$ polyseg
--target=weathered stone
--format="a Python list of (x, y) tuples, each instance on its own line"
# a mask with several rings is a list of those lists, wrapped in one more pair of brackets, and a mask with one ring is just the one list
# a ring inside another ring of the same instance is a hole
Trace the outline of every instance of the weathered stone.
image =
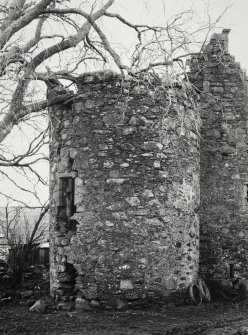
[(154, 168), (160, 168), (161, 166), (160, 161), (156, 160), (156, 162), (155, 160), (153, 164)]
[(134, 206), (138, 206), (140, 203), (140, 201), (138, 197), (132, 196), (134, 197), (127, 197), (125, 200), (129, 205)]
[(63, 140), (67, 139), (68, 135), (65, 133), (61, 134), (62, 141)]
[(114, 166), (114, 162), (112, 161), (106, 161), (103, 163), (103, 167), (108, 168), (112, 168)]
[(85, 102), (85, 106), (87, 109), (91, 109), (95, 106), (95, 102), (91, 100), (86, 100)]
[(112, 213), (112, 215), (115, 219), (120, 220), (126, 220), (127, 218), (127, 214), (126, 216), (125, 212), (116, 212)]
[(75, 302), (75, 306), (76, 310), (91, 311), (92, 311), (93, 307), (89, 301), (85, 299), (79, 297), (77, 298), (76, 298)]
[(43, 297), (37, 301), (36, 301), (34, 305), (30, 307), (29, 311), (31, 312), (42, 313), (46, 311), (46, 309), (54, 307), (54, 300), (50, 297), (47, 296)]
[(208, 81), (204, 81), (203, 84), (203, 92), (206, 93), (210, 91), (210, 82)]
[(90, 303), (91, 303), (92, 307), (97, 308), (101, 307), (100, 306), (100, 302), (96, 300), (92, 299)]
[(137, 130), (137, 128), (135, 127), (129, 126), (131, 127), (125, 127), (123, 130), (123, 135), (127, 136), (128, 135), (135, 133)]
[(153, 198), (154, 196), (153, 192), (151, 192), (153, 191), (149, 189), (145, 189), (142, 194), (144, 197), (149, 198)]
[(132, 126), (137, 126), (139, 124), (139, 120), (138, 116), (135, 115), (131, 117), (129, 121), (129, 124)]
[(71, 311), (75, 309), (75, 302), (71, 302), (67, 301), (68, 302), (59, 302), (57, 306), (58, 309), (60, 310), (69, 311), (67, 312)]
[(127, 162), (120, 164), (120, 166), (125, 168), (129, 167), (129, 163), (125, 163)]
[(70, 157), (73, 159), (75, 159), (78, 153), (76, 149), (72, 148), (70, 150)]
[[(248, 167), (247, 145), (248, 141), (247, 129), (248, 122), (247, 81), (242, 71), (228, 51), (228, 34), (215, 34), (209, 43), (208, 54), (199, 55), (199, 65), (203, 71), (199, 74), (199, 70), (192, 65), (192, 75), (196, 74), (194, 83), (200, 90), (205, 88), (208, 81), (207, 94), (201, 97), (201, 107), (203, 111), (200, 148), (201, 154), (201, 180), (200, 233), (201, 242), (200, 253), (200, 274), (208, 281), (217, 282), (228, 290), (233, 290), (231, 280), (228, 285), (224, 283), (227, 279), (234, 276), (243, 277), (247, 269), (246, 259), (242, 259), (242, 253), (246, 252), (248, 241), (247, 233), (248, 205), (247, 199)], [(220, 56), (223, 64), (217, 64)], [(220, 55), (225, 52), (224, 58)]]
[(63, 237), (59, 236), (61, 237), (56, 237), (55, 240), (55, 245), (59, 246), (62, 245)]
[(71, 241), (67, 238), (63, 238), (61, 241), (61, 245), (63, 246), (67, 246), (70, 242)]
[(131, 280), (123, 279), (120, 281), (120, 289), (123, 290), (130, 290), (134, 289), (134, 286)]
[(111, 179), (107, 179), (106, 182), (108, 184), (122, 184), (127, 180), (123, 178), (109, 178)]
[[(88, 82), (87, 75), (79, 85), (79, 93), (71, 110), (63, 105), (58, 108), (64, 109), (64, 113), (50, 113), (54, 131), (51, 138), (51, 148), (58, 148), (51, 151), (51, 166), (56, 166), (51, 173), (51, 193), (53, 197), (51, 210), (51, 288), (59, 301), (66, 302), (76, 298), (76, 308), (88, 309), (92, 307), (92, 300), (108, 306), (121, 309), (143, 300), (166, 301), (176, 295), (183, 295), (198, 271), (198, 215), (196, 211), (199, 205), (199, 140), (191, 134), (199, 132), (198, 113), (181, 88), (165, 88), (164, 97), (157, 97), (153, 85), (143, 94), (135, 94), (135, 83), (130, 78), (128, 82), (129, 90), (127, 97), (119, 84), (123, 78), (109, 77), (107, 82), (100, 76), (92, 74)], [(63, 202), (63, 197), (70, 195), (68, 188), (63, 191), (58, 187), (61, 183), (60, 178), (71, 182), (75, 197)], [(177, 130), (184, 119), (187, 126), (184, 136), (178, 136)], [(60, 133), (67, 133), (68, 142), (63, 142)], [(175, 118), (175, 111), (182, 113), (183, 118)], [(168, 95), (173, 95), (170, 106)], [(172, 276), (176, 280), (168, 281)]]
[(163, 145), (161, 143), (153, 141), (146, 141), (148, 142), (144, 142), (143, 147), (141, 147), (145, 150), (150, 151), (162, 150), (163, 149)]
[(30, 307), (29, 311), (32, 312), (40, 313), (45, 312), (46, 308), (46, 305), (44, 301), (40, 300), (38, 300), (35, 304)]

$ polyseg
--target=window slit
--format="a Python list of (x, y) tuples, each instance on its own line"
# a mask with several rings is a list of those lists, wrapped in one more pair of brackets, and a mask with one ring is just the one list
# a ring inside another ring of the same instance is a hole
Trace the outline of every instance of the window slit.
[(235, 278), (234, 277), (234, 273), (235, 269), (234, 268), (234, 264), (231, 263), (229, 266), (230, 266), (229, 269), (230, 280), (231, 279)]
[(59, 189), (58, 206), (59, 208), (64, 210), (68, 219), (69, 220), (71, 216), (75, 213), (74, 196), (74, 187), (75, 189), (74, 182), (74, 178), (68, 177), (61, 177), (63, 178), (59, 178)]

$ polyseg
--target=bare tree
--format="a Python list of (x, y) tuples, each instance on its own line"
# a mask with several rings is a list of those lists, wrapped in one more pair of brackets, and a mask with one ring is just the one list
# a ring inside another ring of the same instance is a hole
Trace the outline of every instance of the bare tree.
[[(141, 78), (151, 73), (162, 71), (165, 76), (173, 76), (178, 77), (181, 72), (185, 73), (186, 66), (184, 61), (192, 52), (196, 51), (197, 37), (204, 32), (204, 37), (200, 38), (201, 45), (212, 29), (219, 21), (221, 16), (211, 22), (210, 17), (205, 24), (197, 27), (190, 24), (194, 11), (189, 11), (181, 13), (166, 21), (164, 26), (155, 26), (133, 23), (119, 14), (111, 11), (115, 0), (92, 1), (44, 0), (35, 1), (27, 0), (2, 0), (0, 7), (0, 89), (0, 176), (7, 179), (25, 192), (29, 193), (30, 189), (19, 185), (15, 179), (8, 172), (10, 168), (27, 177), (35, 179), (35, 183), (47, 183), (37, 171), (35, 167), (48, 158), (43, 153), (43, 149), (47, 142), (47, 123), (43, 118), (46, 114), (47, 108), (58, 103), (66, 103), (73, 98), (75, 90), (69, 90), (77, 80), (77, 75), (87, 69), (116, 68), (122, 75), (127, 74)], [(133, 31), (135, 37), (133, 46), (124, 58), (121, 54), (111, 41), (106, 26), (111, 24), (111, 20)], [(5, 145), (7, 136), (18, 126), (21, 130), (24, 125), (31, 125), (35, 131), (32, 138), (28, 138), (29, 142), (20, 153), (15, 153)], [(56, 91), (52, 99), (46, 100), (46, 87)], [(39, 195), (34, 192), (37, 199)]]
[[(12, 278), (14, 283), (21, 283), (23, 280), (25, 271), (28, 263), (28, 259), (31, 254), (33, 249), (37, 243), (41, 242), (48, 230), (48, 224), (43, 220), (48, 210), (49, 206), (44, 206), (39, 209), (39, 214), (31, 218), (26, 213), (27, 208), (23, 207), (12, 207), (6, 206), (0, 218), (0, 231), (10, 252), (9, 262), (12, 273)], [(35, 209), (28, 208), (29, 213), (32, 213)]]

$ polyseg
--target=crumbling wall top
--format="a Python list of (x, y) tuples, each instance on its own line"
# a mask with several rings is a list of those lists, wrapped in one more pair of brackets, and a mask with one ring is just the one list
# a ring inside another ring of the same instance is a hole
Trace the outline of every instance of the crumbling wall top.
[(229, 52), (229, 48), (228, 44), (229, 40), (228, 36), (231, 30), (232, 29), (223, 29), (221, 33), (214, 33), (211, 38), (209, 43), (205, 46), (204, 51), (207, 52), (216, 52), (221, 51), (225, 53), (227, 53)]
[(102, 70), (100, 71), (90, 72), (86, 72), (81, 75), (77, 78), (78, 80), (79, 86), (80, 84), (89, 83), (94, 83), (110, 81), (114, 80), (121, 79), (121, 75), (111, 70)]

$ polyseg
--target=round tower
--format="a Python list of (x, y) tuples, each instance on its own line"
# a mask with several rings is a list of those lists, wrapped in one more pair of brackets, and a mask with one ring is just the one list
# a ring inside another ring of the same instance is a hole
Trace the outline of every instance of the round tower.
[(78, 92), (73, 102), (55, 107), (50, 111), (51, 123), (50, 161), (51, 165), (51, 272), (52, 293), (61, 301), (61, 305), (70, 303), (78, 308), (96, 305), (119, 307), (153, 301), (164, 302), (176, 299), (179, 303), (183, 301), (184, 294), (198, 271), (198, 237), (199, 223), (197, 211), (199, 204), (199, 145), (198, 141), (199, 117), (189, 88), (176, 86), (157, 79), (152, 81), (124, 78), (107, 71), (82, 75), (78, 80)]

